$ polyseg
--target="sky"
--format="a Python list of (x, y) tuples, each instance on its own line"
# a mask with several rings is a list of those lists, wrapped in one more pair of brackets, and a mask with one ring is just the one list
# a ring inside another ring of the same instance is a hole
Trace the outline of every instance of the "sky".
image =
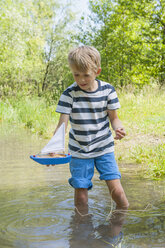
[[(74, 30), (76, 33), (76, 27), (77, 29), (79, 22), (80, 24), (80, 18), (83, 16), (85, 19), (86, 21), (88, 14), (89, 16), (90, 11), (88, 7), (89, 0), (62, 0), (62, 6), (64, 6), (68, 4), (70, 5), (69, 9), (73, 12), (75, 16), (74, 20), (71, 25), (70, 27), (70, 23), (68, 26), (70, 30), (70, 28), (72, 29), (74, 25)], [(61, 14), (60, 14), (56, 21), (58, 24), (58, 18), (61, 19)], [(87, 23), (83, 24), (86, 25), (86, 24)]]
[[(70, 0), (71, 4), (72, 2), (73, 7), (72, 7), (74, 12), (76, 13), (76, 18), (74, 23), (77, 24), (79, 24), (80, 20), (80, 19), (82, 16), (86, 19), (85, 20), (87, 20), (87, 16), (89, 15), (90, 11), (88, 7), (89, 0)], [(84, 25), (86, 25), (86, 21), (85, 21)]]
[(80, 15), (84, 13), (85, 11), (85, 13), (89, 13), (88, 4), (89, 1), (87, 0), (71, 0), (71, 4), (73, 1), (73, 6), (74, 4), (73, 10), (74, 8), (79, 16), (80, 13)]
[(88, 6), (88, 4), (89, 0), (63, 0), (64, 4), (66, 2), (70, 2), (72, 6), (71, 9), (72, 9), (75, 14), (76, 12), (76, 21), (74, 21), (78, 23), (80, 19), (80, 18), (82, 15), (85, 16), (89, 14), (90, 12)]

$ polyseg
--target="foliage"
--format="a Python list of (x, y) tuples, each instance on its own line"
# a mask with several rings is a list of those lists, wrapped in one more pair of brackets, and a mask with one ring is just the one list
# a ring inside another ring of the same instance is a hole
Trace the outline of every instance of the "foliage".
[(1, 7), (0, 16), (1, 25), (0, 30), (1, 41), (0, 46), (0, 64), (1, 62), (0, 72), (1, 76), (0, 81), (0, 95), (2, 96), (17, 95), (18, 91), (22, 92), (27, 95), (30, 94), (37, 94), (40, 96), (48, 90), (51, 98), (57, 98), (56, 94), (56, 90), (61, 91), (66, 85), (70, 83), (67, 62), (67, 55), (68, 51), (72, 45), (70, 38), (71, 36), (71, 31), (68, 26), (74, 20), (74, 16), (70, 9), (69, 5), (64, 6), (56, 1), (52, 0), (32, 1), (34, 0), (24, 1), (17, 0), (13, 1), (9, 0), (6, 1), (0, 0)]
[(71, 4), (51, 0), (33, 1), (8, 0), (6, 1), (0, 0), (1, 7), (0, 12), (0, 19), (1, 23), (0, 30), (1, 41), (0, 46), (0, 96), (7, 96), (16, 95), (19, 91), (26, 95), (33, 95), (44, 96), (50, 102), (58, 99), (64, 88), (72, 83), (72, 77), (68, 67), (67, 59), (67, 55), (70, 48), (76, 45), (81, 44), (93, 45), (100, 51), (102, 59), (102, 68), (101, 79), (122, 87), (129, 84), (135, 85), (141, 88), (144, 85), (156, 82), (163, 86), (165, 79), (165, 2), (162, 0), (142, 0), (138, 1), (126, 0), (119, 0), (111, 1), (105, 0), (89, 1), (90, 13), (87, 20), (83, 15), (79, 26), (74, 25), (75, 15), (71, 9)]
[(81, 21), (81, 32), (77, 37), (82, 43), (95, 46), (100, 51), (102, 59), (102, 71), (101, 78), (116, 85), (121, 86), (129, 84), (137, 85), (139, 87), (156, 81), (162, 85), (165, 83), (165, 2), (161, 0), (158, 1), (154, 0), (142, 0), (138, 1), (126, 0), (114, 0), (116, 1), (100, 0), (95, 1), (90, 0), (90, 5), (91, 13), (88, 19), (88, 26), (91, 28), (82, 28), (85, 22), (83, 17)]

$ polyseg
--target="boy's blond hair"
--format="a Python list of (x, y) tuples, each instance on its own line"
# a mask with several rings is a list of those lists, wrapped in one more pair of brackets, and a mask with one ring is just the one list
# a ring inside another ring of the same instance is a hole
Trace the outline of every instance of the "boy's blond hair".
[(87, 71), (90, 69), (96, 72), (100, 68), (101, 64), (101, 59), (100, 54), (97, 49), (93, 48), (95, 47), (85, 46), (82, 46), (75, 48), (69, 52), (68, 56), (68, 60), (69, 64), (71, 67), (73, 66), (80, 71)]

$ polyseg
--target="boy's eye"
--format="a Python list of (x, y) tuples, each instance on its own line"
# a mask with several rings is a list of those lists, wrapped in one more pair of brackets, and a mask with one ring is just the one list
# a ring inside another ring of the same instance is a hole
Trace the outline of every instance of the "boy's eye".
[(89, 77), (89, 74), (85, 74), (85, 77)]
[(75, 77), (79, 76), (79, 74), (74, 74)]

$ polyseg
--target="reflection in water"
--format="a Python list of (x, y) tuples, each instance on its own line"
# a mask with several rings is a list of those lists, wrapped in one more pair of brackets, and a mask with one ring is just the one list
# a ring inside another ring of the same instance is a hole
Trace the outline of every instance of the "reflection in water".
[(70, 248), (75, 248), (82, 247), (80, 248), (93, 247), (97, 248), (116, 247), (120, 247), (117, 245), (120, 245), (122, 241), (123, 235), (121, 231), (125, 216), (124, 212), (115, 211), (112, 216), (110, 220), (104, 224), (99, 225), (96, 227), (93, 226), (92, 216), (90, 214), (86, 216), (81, 216), (75, 210), (75, 214), (72, 217), (72, 219), (70, 225), (71, 230), (72, 230), (70, 235), (71, 237), (69, 240)]
[(0, 208), (0, 247), (2, 248), (9, 247), (24, 248), (28, 247), (32, 248), (47, 247), (45, 248), (56, 247), (60, 247), (59, 245), (61, 242), (62, 246), (67, 247), (65, 239), (68, 234), (66, 230), (64, 235), (64, 230), (69, 224), (72, 206), (72, 198), (63, 199), (67, 194), (69, 198), (70, 192), (66, 193), (63, 187), (52, 185), (50, 186), (44, 187), (31, 188), (27, 191), (23, 189), (0, 192), (1, 205)]
[(0, 248), (65, 248), (80, 247), (93, 248), (110, 247), (135, 248), (142, 248), (165, 247), (164, 232), (165, 234), (165, 181), (156, 181), (140, 179), (135, 176), (135, 168), (130, 167), (123, 173), (122, 182), (130, 203), (130, 207), (123, 225), (120, 218), (115, 217), (110, 219), (110, 223), (106, 219), (110, 210), (109, 193), (104, 182), (99, 181), (97, 171), (93, 180), (94, 187), (89, 193), (89, 211), (92, 215), (82, 218), (74, 213), (74, 208), (73, 189), (69, 186), (67, 181), (70, 176), (68, 165), (60, 165), (48, 168), (38, 164), (29, 159), (29, 155), (37, 153), (47, 142), (35, 136), (30, 135), (22, 130), (13, 130), (7, 127), (4, 133), (0, 133), (0, 234)]

